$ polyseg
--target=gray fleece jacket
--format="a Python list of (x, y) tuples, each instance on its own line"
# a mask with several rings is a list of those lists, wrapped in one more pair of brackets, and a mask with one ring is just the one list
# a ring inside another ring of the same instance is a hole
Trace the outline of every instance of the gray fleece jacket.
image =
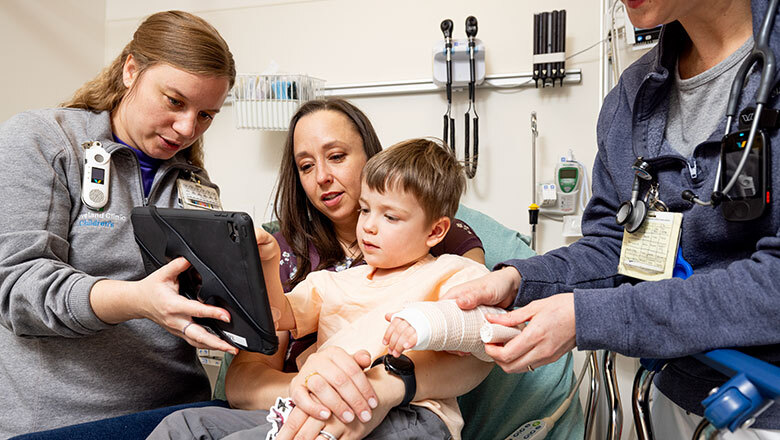
[[(109, 114), (73, 109), (51, 109), (21, 113), (0, 125), (0, 203), (5, 213), (0, 219), (0, 394), (5, 403), (0, 415), (0, 438), (25, 432), (41, 430), (175, 404), (208, 399), (209, 382), (197, 358), (195, 349), (149, 320), (139, 319), (112, 326), (103, 322), (94, 314), (89, 302), (90, 289), (99, 279), (138, 280), (145, 276), (141, 254), (133, 236), (129, 213), (133, 207), (148, 204), (164, 207), (178, 206), (175, 181), (181, 173), (192, 172), (208, 183), (204, 170), (188, 164), (181, 154), (160, 165), (147, 201), (144, 197), (140, 169), (134, 151), (113, 141)], [(112, 155), (109, 201), (103, 212), (90, 211), (80, 199), (84, 155), (82, 142), (99, 140)]]

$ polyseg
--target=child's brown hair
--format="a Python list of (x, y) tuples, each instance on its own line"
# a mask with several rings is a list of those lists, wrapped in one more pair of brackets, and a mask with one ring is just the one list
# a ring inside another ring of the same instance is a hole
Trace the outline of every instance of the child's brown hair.
[(434, 139), (421, 138), (400, 142), (382, 151), (369, 159), (363, 170), (363, 178), (369, 188), (383, 193), (389, 188), (393, 189), (397, 188), (414, 195), (425, 212), (428, 222), (443, 217), (453, 218), (458, 208), (460, 198), (465, 189), (466, 181), (463, 168), (449, 148), (439, 141)]

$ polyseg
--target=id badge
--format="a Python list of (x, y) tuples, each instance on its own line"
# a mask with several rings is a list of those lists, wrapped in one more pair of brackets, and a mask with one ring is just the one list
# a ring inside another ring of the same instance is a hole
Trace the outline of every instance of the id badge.
[(624, 231), (618, 268), (618, 273), (627, 276), (648, 281), (655, 281), (672, 278), (679, 243), (683, 214), (650, 210), (646, 219), (641, 227), (632, 234)]
[(216, 210), (221, 211), (222, 207), (219, 195), (216, 189), (193, 181), (179, 178), (177, 181), (178, 197), (180, 205), (186, 209)]

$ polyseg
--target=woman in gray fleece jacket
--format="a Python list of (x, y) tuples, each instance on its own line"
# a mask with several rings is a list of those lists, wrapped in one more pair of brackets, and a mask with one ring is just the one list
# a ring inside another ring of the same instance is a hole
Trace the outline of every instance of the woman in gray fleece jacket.
[[(175, 260), (147, 277), (129, 219), (132, 207), (150, 204), (163, 207), (177, 207), (176, 179), (185, 177), (213, 187), (202, 167), (202, 136), (222, 105), (235, 79), (235, 63), (226, 43), (210, 24), (188, 13), (172, 11), (153, 14), (141, 24), (130, 43), (108, 68), (82, 87), (63, 108), (24, 112), (0, 124), (0, 181), (4, 189), (0, 195), (5, 214), (0, 219), (0, 353), (0, 392), (6, 404), (0, 414), (0, 438), (154, 408), (208, 399), (209, 383), (192, 346), (236, 352), (234, 348), (191, 321), (193, 316), (230, 320), (227, 311), (179, 296), (177, 277), (189, 264), (183, 259)], [(81, 197), (86, 142), (99, 141), (111, 157), (108, 203), (99, 211), (88, 209)]]

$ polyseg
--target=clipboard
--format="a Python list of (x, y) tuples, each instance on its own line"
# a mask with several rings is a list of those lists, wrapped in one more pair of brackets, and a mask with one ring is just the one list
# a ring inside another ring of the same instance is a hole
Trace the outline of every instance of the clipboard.
[(278, 349), (278, 341), (270, 309), (251, 217), (244, 212), (210, 211), (163, 208), (147, 206), (134, 208), (131, 213), (135, 239), (141, 250), (147, 275), (177, 257), (184, 256), (192, 266), (179, 275), (180, 294), (194, 300), (226, 309), (230, 314), (232, 322), (228, 323), (214, 319), (193, 317), (193, 321), (207, 328), (232, 345), (240, 349), (271, 355)]

